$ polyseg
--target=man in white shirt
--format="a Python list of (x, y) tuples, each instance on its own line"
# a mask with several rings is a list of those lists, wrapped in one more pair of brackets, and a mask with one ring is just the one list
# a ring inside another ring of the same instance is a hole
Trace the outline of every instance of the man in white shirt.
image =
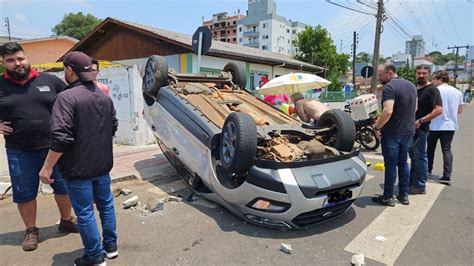
[(442, 114), (431, 121), (430, 128), (430, 133), (428, 139), (427, 154), (428, 152), (428, 172), (431, 173), (433, 168), (434, 154), (438, 140), (440, 139), (443, 156), (443, 175), (438, 181), (444, 184), (450, 185), (452, 182), (451, 178), (453, 161), (453, 156), (451, 150), (451, 144), (454, 134), (458, 129), (458, 123), (457, 116), (462, 112), (463, 96), (461, 92), (455, 88), (447, 84), (449, 80), (449, 74), (445, 71), (438, 71), (434, 73), (432, 83), (437, 86), (441, 96), (443, 104), (443, 110)]

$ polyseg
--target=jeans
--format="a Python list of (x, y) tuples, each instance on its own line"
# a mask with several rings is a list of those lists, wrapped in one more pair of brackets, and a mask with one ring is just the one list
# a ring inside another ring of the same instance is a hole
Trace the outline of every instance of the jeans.
[[(49, 149), (29, 150), (16, 150), (7, 148), (6, 151), (10, 177), (12, 186), (13, 202), (18, 203), (26, 203), (36, 198), (39, 186), (39, 172), (43, 165)], [(57, 165), (54, 165), (51, 177), (54, 181), (51, 185), (55, 195), (67, 195), (67, 190), (65, 182), (60, 173)]]
[(428, 166), (427, 149), (426, 151), (427, 144), (427, 140), (429, 133), (429, 131), (418, 130), (418, 132), (414, 138), (411, 146), (409, 150), (409, 154), (411, 159), (410, 178), (410, 186), (412, 186), (421, 189), (425, 189), (428, 176)]
[(412, 141), (413, 135), (382, 135), (381, 142), (382, 153), (384, 158), (385, 169), (384, 190), (383, 196), (386, 198), (394, 196), (394, 187), (397, 175), (397, 167), (398, 169), (398, 175), (399, 181), (398, 183), (400, 196), (408, 196), (409, 184), (409, 169), (407, 161), (408, 157), (408, 151)]
[[(95, 259), (102, 255), (104, 247), (109, 247), (116, 246), (117, 239), (116, 228), (116, 221), (115, 210), (113, 200), (114, 199), (110, 189), (110, 176), (108, 174), (101, 176), (87, 179), (73, 180), (66, 180), (69, 196), (75, 213), (77, 217), (77, 225), (84, 247), (84, 254), (90, 258)], [(100, 235), (94, 214), (94, 201), (99, 212), (103, 233), (103, 243), (101, 243)]]
[(443, 178), (447, 179), (451, 179), (452, 170), (453, 164), (453, 156), (451, 150), (451, 145), (454, 135), (454, 131), (430, 131), (428, 139), (427, 153), (428, 155), (428, 172), (432, 172), (433, 168), (434, 156), (438, 140), (440, 140), (443, 157)]

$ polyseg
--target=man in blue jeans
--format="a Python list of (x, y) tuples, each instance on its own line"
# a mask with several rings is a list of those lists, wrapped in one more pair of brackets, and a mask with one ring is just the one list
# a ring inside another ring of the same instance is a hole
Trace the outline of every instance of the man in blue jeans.
[(409, 146), (410, 147), (415, 130), (415, 114), (417, 102), (417, 91), (415, 86), (409, 81), (399, 78), (396, 73), (396, 69), (394, 65), (385, 64), (378, 67), (378, 80), (384, 85), (382, 95), (382, 103), (383, 109), (375, 127), (377, 134), (382, 135), (381, 142), (382, 153), (384, 157), (385, 169), (384, 189), (383, 196), (373, 197), (372, 200), (376, 203), (386, 206), (395, 207), (395, 202), (393, 198), (395, 181), (398, 173), (399, 183), (398, 181), (399, 191), (397, 197), (398, 201), (405, 205), (409, 204), (408, 194), (409, 190), (409, 168), (407, 163)]
[(443, 110), (442, 106), (442, 102), (439, 90), (434, 85), (429, 82), (430, 68), (427, 64), (417, 65), (415, 74), (417, 81), (418, 107), (416, 113), (416, 120), (415, 125), (416, 131), (413, 142), (409, 150), (409, 154), (411, 159), (410, 178), (410, 188), (409, 193), (413, 195), (420, 194), (426, 194), (426, 184), (428, 177), (428, 166), (427, 145), (427, 141), (429, 133), (429, 126), (431, 120), (442, 114)]
[[(52, 183), (51, 174), (53, 165), (57, 162), (66, 182), (69, 195), (73, 208), (77, 216), (77, 224), (84, 247), (84, 256), (75, 260), (74, 265), (105, 265), (104, 255), (108, 258), (113, 258), (118, 255), (117, 248), (116, 221), (113, 197), (110, 188), (110, 178), (109, 173), (113, 165), (112, 138), (117, 129), (118, 124), (115, 114), (115, 110), (111, 98), (100, 90), (94, 83), (97, 73), (92, 67), (92, 59), (82, 52), (74, 51), (65, 55), (63, 60), (65, 76), (69, 86), (66, 90), (58, 95), (52, 112), (51, 123), (52, 144), (40, 174), (41, 180), (46, 183)], [(94, 201), (99, 212), (103, 231), (101, 240), (94, 214)]]
[[(0, 78), (0, 135), (4, 136), (8, 163), (13, 195), (13, 200), (17, 205), (21, 217), (26, 227), (26, 232), (22, 245), (23, 251), (31, 251), (37, 249), (39, 232), (36, 226), (37, 204), (36, 198), (39, 186), (39, 172), (43, 164), (50, 146), (49, 125), (52, 108), (56, 95), (66, 87), (65, 83), (55, 76), (44, 73), (40, 73), (32, 69), (27, 55), (19, 44), (14, 42), (8, 42), (0, 45), (0, 54), (5, 72)], [(52, 175), (55, 182), (52, 186), (55, 200), (59, 209), (61, 219), (58, 229), (63, 232), (77, 232), (76, 219), (71, 216), (71, 204), (67, 194), (66, 185), (58, 169), (54, 166)]]

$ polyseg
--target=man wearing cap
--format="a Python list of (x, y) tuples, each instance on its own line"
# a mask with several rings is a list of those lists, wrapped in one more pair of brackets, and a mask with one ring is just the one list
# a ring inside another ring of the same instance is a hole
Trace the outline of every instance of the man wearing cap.
[[(53, 108), (51, 122), (51, 132), (52, 144), (40, 174), (42, 182), (50, 184), (54, 181), (50, 178), (53, 165), (57, 162), (65, 180), (73, 208), (77, 216), (77, 224), (84, 247), (84, 256), (75, 260), (74, 265), (105, 265), (104, 255), (108, 258), (114, 258), (118, 256), (117, 248), (116, 221), (113, 197), (110, 188), (110, 177), (109, 173), (113, 166), (112, 139), (117, 129), (118, 124), (115, 114), (115, 110), (111, 98), (101, 91), (94, 83), (97, 73), (92, 67), (92, 59), (87, 55), (78, 51), (73, 51), (65, 55), (63, 60), (64, 66), (65, 78), (69, 85), (67, 89), (59, 94)], [(101, 240), (94, 214), (94, 201), (99, 212), (103, 231)]]
[[(57, 94), (65, 88), (66, 84), (57, 77), (44, 73), (40, 73), (31, 68), (29, 60), (23, 49), (17, 42), (7, 42), (0, 46), (0, 54), (5, 72), (0, 78), (0, 134), (4, 135), (10, 177), (12, 185), (13, 200), (17, 205), (21, 217), (26, 227), (25, 237), (22, 246), (23, 250), (30, 251), (37, 249), (38, 243), (38, 229), (36, 225), (37, 204), (36, 199), (39, 186), (39, 172), (45, 159), (50, 146), (49, 125), (53, 103)], [(66, 185), (55, 165), (52, 169), (52, 178), (55, 182), (51, 184), (54, 191), (54, 197), (60, 212), (61, 218), (58, 229), (63, 232), (77, 232), (75, 218), (71, 216), (71, 204), (67, 195)]]

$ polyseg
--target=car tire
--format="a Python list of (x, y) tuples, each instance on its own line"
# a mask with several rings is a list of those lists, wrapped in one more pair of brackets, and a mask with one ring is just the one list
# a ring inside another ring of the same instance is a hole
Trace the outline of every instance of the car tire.
[(246, 72), (245, 66), (241, 64), (238, 64), (231, 62), (227, 64), (226, 64), (223, 69), (224, 72), (230, 72), (232, 76), (232, 82), (236, 85), (240, 87), (241, 89), (245, 89), (247, 83)]
[(226, 171), (237, 174), (243, 174), (249, 171), (255, 162), (257, 142), (257, 128), (254, 120), (250, 115), (239, 112), (233, 112), (226, 118), (220, 138), (219, 153), (221, 164)]
[(329, 110), (323, 113), (320, 118), (317, 122), (316, 126), (319, 128), (335, 126), (336, 134), (330, 138), (331, 140), (328, 144), (340, 151), (344, 151), (348, 152), (352, 150), (356, 137), (356, 131), (354, 122), (350, 116), (344, 111), (334, 109), (336, 110)]
[(148, 58), (145, 68), (145, 72), (143, 78), (143, 82), (142, 89), (144, 93), (150, 96), (156, 97), (160, 88), (167, 84), (168, 78), (168, 65), (166, 60), (163, 56), (153, 55)]

